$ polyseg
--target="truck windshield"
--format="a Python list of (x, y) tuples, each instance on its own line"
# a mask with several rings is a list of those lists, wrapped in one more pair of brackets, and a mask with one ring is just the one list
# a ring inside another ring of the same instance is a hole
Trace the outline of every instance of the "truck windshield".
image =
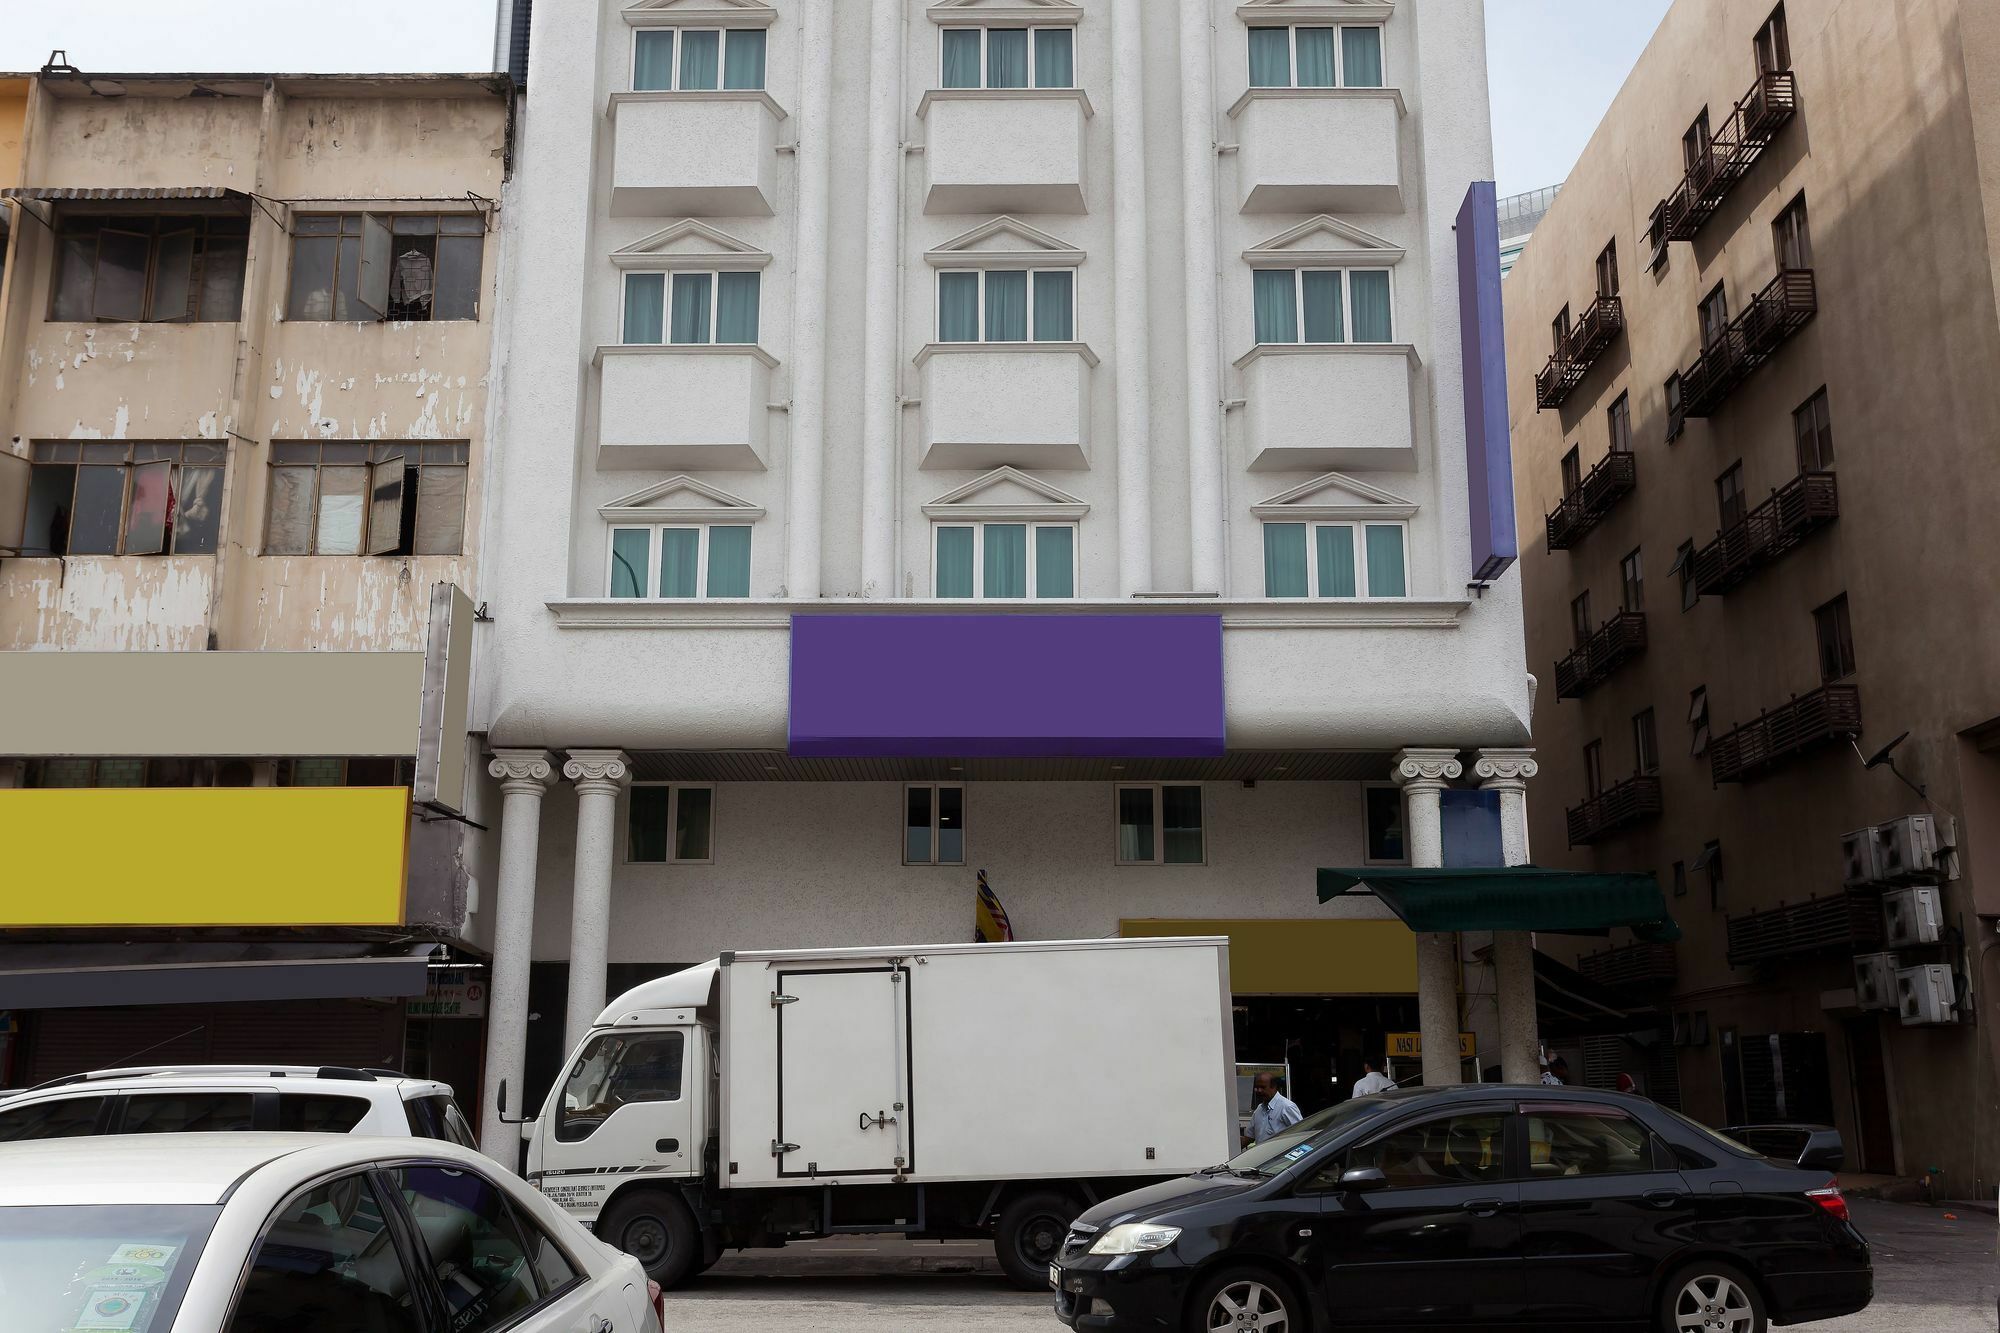
[(23, 1333), (54, 1333), (74, 1329), (114, 1329), (137, 1333), (163, 1333), (172, 1328), (198, 1256), (221, 1209), (217, 1206), (57, 1205), (0, 1208), (0, 1290), (6, 1310), (5, 1328)]
[(621, 1106), (641, 1103), (675, 1101), (680, 1098), (685, 1033), (678, 1031), (635, 1033), (606, 1032), (592, 1039), (577, 1056), (569, 1072), (556, 1116), (555, 1137), (560, 1142), (575, 1142), (588, 1137)]
[(1284, 1131), (1250, 1147), (1227, 1164), (1230, 1171), (1275, 1176), (1309, 1153), (1318, 1142), (1344, 1129), (1370, 1112), (1380, 1109), (1380, 1102), (1371, 1099), (1355, 1098), (1324, 1109), (1304, 1118)]

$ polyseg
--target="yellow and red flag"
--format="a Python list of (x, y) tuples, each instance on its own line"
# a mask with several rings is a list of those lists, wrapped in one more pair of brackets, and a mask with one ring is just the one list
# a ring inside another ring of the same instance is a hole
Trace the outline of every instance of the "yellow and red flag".
[(986, 870), (982, 869), (977, 872), (977, 887), (975, 917), (975, 943), (1011, 942), (1015, 937), (1008, 915), (988, 882)]

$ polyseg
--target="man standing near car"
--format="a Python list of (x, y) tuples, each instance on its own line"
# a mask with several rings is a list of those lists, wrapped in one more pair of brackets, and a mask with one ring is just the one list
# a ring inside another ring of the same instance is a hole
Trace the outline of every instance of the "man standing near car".
[(1353, 1090), (1353, 1096), (1358, 1097), (1366, 1096), (1397, 1087), (1394, 1081), (1378, 1070), (1374, 1060), (1368, 1059), (1363, 1062), (1364, 1076), (1356, 1081)]
[(1250, 1145), (1260, 1143), (1282, 1132), (1302, 1119), (1298, 1106), (1284, 1095), (1280, 1079), (1268, 1073), (1260, 1073), (1254, 1078), (1252, 1093), (1253, 1111), (1246, 1140)]

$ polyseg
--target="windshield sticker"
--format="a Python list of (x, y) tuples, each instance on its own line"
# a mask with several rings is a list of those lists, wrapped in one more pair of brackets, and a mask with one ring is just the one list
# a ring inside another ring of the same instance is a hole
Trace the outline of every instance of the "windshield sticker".
[(91, 1292), (87, 1298), (83, 1311), (73, 1327), (79, 1330), (133, 1330), (146, 1298), (146, 1293), (138, 1290), (109, 1290), (99, 1289)]
[(158, 1245), (127, 1244), (118, 1246), (107, 1261), (111, 1264), (138, 1264), (160, 1266), (168, 1264), (178, 1247)]
[(1312, 1152), (1314, 1146), (1310, 1143), (1301, 1144), (1284, 1154), (1285, 1160), (1295, 1162), (1302, 1159)]
[(149, 1289), (164, 1285), (169, 1275), (166, 1269), (149, 1265), (120, 1264), (103, 1266), (89, 1270), (80, 1275), (79, 1281), (92, 1288)]

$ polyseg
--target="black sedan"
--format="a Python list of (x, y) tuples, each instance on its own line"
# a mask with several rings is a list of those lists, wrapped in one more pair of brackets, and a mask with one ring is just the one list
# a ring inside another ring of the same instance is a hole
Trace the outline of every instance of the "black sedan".
[(1316, 1329), (1560, 1328), (1657, 1329), (1673, 1333), (1761, 1333), (1769, 1326), (1833, 1317), (1863, 1309), (1873, 1296), (1870, 1255), (1829, 1168), (1773, 1160), (1643, 1098), (1572, 1088), (1472, 1085), (1357, 1098), (1312, 1116), (1226, 1164), (1106, 1201), (1073, 1222), (1051, 1274), (1058, 1317), (1076, 1329), (1309, 1333)]

